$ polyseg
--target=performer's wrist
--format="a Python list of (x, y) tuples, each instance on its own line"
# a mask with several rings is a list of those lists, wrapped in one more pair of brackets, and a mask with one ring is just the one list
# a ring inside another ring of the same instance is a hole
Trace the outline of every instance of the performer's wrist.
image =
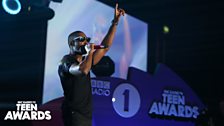
[(111, 21), (112, 25), (117, 26), (118, 24), (118, 19), (114, 19)]
[(90, 50), (89, 53), (89, 55), (93, 55), (94, 51), (95, 50)]

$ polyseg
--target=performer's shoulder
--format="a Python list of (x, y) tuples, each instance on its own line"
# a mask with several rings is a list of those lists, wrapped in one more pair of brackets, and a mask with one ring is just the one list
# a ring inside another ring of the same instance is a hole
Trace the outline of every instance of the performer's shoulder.
[(69, 64), (71, 64), (70, 61), (70, 55), (68, 54), (66, 55), (64, 55), (60, 61), (59, 64), (59, 68), (58, 66), (59, 73), (63, 71), (67, 71), (69, 67)]
[(68, 62), (71, 58), (72, 57), (68, 54), (66, 55), (64, 55), (61, 60), (61, 62)]

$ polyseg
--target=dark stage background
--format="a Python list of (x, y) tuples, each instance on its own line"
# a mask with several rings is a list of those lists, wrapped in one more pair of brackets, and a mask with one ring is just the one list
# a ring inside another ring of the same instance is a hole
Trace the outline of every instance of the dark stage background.
[[(223, 16), (224, 8), (224, 1), (218, 0), (149, 0), (126, 0), (128, 1), (118, 0), (119, 6), (125, 9), (127, 13), (144, 21), (150, 24), (148, 46), (149, 50), (148, 61), (148, 72), (153, 73), (157, 64), (159, 63), (163, 63), (170, 67), (173, 70), (188, 83), (208, 107), (211, 113), (219, 113), (218, 104), (224, 95), (223, 81), (224, 47), (224, 20)], [(43, 79), (46, 41), (47, 21), (53, 17), (54, 12), (50, 9), (41, 5), (48, 5), (43, 0), (39, 2), (30, 0), (30, 1), (26, 3), (22, 2), (24, 5), (20, 14), (14, 16), (7, 14), (0, 6), (0, 53), (1, 58), (0, 67), (0, 108), (2, 112), (13, 107), (18, 100), (34, 100), (41, 105), (42, 97)], [(98, 0), (113, 7), (115, 3), (114, 1), (104, 0)], [(163, 25), (169, 26), (170, 31), (167, 35), (163, 33)], [(34, 3), (40, 7), (31, 6), (31, 10), (28, 9), (29, 5), (33, 5)]]

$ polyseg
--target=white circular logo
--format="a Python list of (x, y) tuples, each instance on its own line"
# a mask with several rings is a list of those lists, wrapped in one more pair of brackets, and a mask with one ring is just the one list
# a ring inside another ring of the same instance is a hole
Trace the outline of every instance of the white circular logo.
[(134, 116), (138, 111), (140, 107), (140, 96), (138, 91), (135, 87), (128, 83), (122, 83), (124, 84), (120, 84), (114, 91), (112, 100), (113, 104), (113, 108), (114, 108), (117, 114), (125, 118), (128, 118)]

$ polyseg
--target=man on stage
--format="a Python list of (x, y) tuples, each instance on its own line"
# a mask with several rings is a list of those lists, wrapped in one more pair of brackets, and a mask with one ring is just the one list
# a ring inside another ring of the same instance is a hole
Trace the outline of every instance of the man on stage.
[(64, 56), (62, 59), (58, 69), (58, 72), (64, 92), (64, 96), (65, 98), (62, 104), (62, 111), (63, 121), (65, 126), (92, 126), (92, 108), (91, 89), (90, 76), (89, 72), (91, 69), (92, 65), (96, 65), (109, 49), (113, 41), (120, 16), (125, 14), (124, 10), (118, 8), (118, 4), (116, 4), (114, 18), (107, 34), (104, 38), (101, 45), (108, 48), (102, 49), (94, 49), (94, 44), (90, 44), (90, 48), (87, 48), (88, 43), (91, 39), (85, 35), (82, 31), (76, 31), (71, 33), (68, 37), (68, 43), (70, 50), (69, 54)]

